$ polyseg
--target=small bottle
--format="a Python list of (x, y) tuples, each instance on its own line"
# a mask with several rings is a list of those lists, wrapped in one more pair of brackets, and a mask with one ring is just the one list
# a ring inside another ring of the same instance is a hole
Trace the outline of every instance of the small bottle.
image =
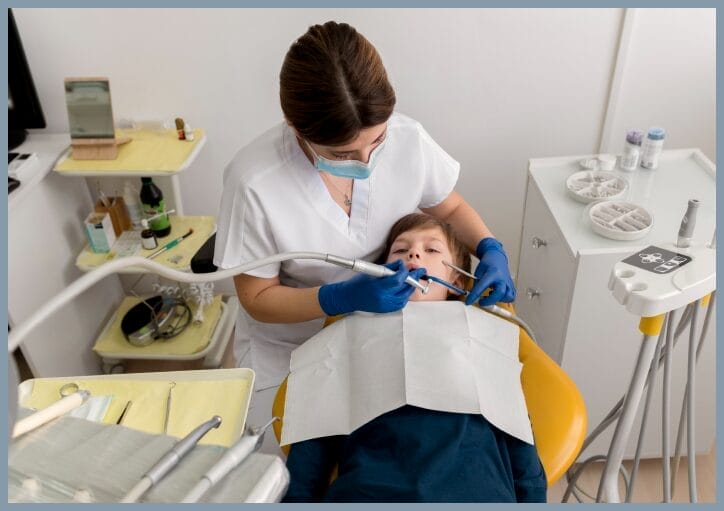
[(650, 128), (646, 138), (642, 143), (641, 158), (640, 166), (644, 168), (651, 169), (656, 169), (658, 166), (658, 162), (662, 149), (665, 136), (665, 130), (662, 128)]
[(620, 163), (620, 169), (628, 171), (634, 171), (638, 166), (641, 153), (641, 145), (643, 140), (644, 132), (638, 129), (634, 129), (626, 132), (626, 141)]
[(158, 245), (156, 238), (152, 230), (150, 228), (142, 231), (141, 234), (141, 241), (143, 249), (152, 249), (157, 247)]
[(167, 236), (171, 230), (170, 220), (166, 212), (166, 207), (162, 192), (159, 187), (154, 184), (151, 178), (141, 178), (142, 184), (140, 195), (140, 199), (144, 213), (148, 219), (159, 214), (161, 215), (149, 221), (149, 225), (155, 236), (159, 238)]
[(194, 139), (194, 135), (193, 131), (188, 123), (184, 123), (184, 131), (185, 139), (188, 141), (193, 141)]
[(141, 228), (141, 221), (143, 217), (143, 213), (138, 196), (138, 191), (129, 180), (124, 183), (123, 198), (134, 230)]

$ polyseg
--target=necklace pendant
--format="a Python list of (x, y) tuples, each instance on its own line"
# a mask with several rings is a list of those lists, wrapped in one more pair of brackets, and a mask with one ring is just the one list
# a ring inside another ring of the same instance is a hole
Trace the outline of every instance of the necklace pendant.
[(348, 197), (345, 194), (344, 204), (347, 206), (351, 206), (352, 204), (352, 200)]

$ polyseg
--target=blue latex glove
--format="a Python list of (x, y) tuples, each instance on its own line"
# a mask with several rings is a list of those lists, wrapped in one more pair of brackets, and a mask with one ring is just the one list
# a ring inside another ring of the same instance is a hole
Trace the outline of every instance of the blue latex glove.
[(381, 313), (393, 312), (403, 308), (412, 294), (416, 289), (404, 281), (409, 274), (417, 279), (427, 272), (423, 267), (409, 272), (401, 260), (384, 265), (397, 272), (394, 276), (382, 277), (375, 277), (364, 274), (360, 274), (346, 281), (321, 286), (318, 295), (318, 299), (321, 307), (325, 313), (330, 316), (358, 311), (363, 311)]
[[(466, 300), (466, 304), (470, 305), (478, 301), (481, 306), (491, 305), (497, 302), (511, 302), (515, 300), (516, 292), (508, 267), (508, 260), (501, 243), (493, 238), (489, 237), (481, 240), (476, 249), (476, 254), (480, 261), (475, 271), (476, 280)], [(481, 294), (488, 288), (492, 289), (489, 295), (481, 298)]]

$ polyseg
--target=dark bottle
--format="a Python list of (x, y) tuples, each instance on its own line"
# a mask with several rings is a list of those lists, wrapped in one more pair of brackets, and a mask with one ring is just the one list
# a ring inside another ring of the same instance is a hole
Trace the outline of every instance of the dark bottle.
[(149, 227), (157, 237), (165, 237), (170, 233), (171, 229), (170, 221), (167, 214), (162, 214), (166, 212), (166, 207), (162, 192), (159, 187), (154, 184), (151, 178), (141, 178), (142, 186), (140, 193), (140, 199), (145, 217), (150, 218), (155, 215), (161, 214), (161, 215), (152, 220), (149, 220)]

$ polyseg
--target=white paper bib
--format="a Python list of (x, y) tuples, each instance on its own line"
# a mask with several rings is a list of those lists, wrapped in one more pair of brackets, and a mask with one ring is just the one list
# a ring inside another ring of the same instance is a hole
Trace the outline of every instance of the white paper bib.
[(532, 445), (533, 437), (520, 379), (521, 364), (518, 359), (518, 326), (476, 308), (456, 301), (430, 302), (409, 302), (402, 311), (386, 314), (355, 313), (340, 320), (319, 332), (292, 353), (287, 389), (281, 445), (285, 445), (313, 438), (350, 433), (378, 416), (407, 404), (433, 410), (462, 413), (479, 413), (499, 429)]

